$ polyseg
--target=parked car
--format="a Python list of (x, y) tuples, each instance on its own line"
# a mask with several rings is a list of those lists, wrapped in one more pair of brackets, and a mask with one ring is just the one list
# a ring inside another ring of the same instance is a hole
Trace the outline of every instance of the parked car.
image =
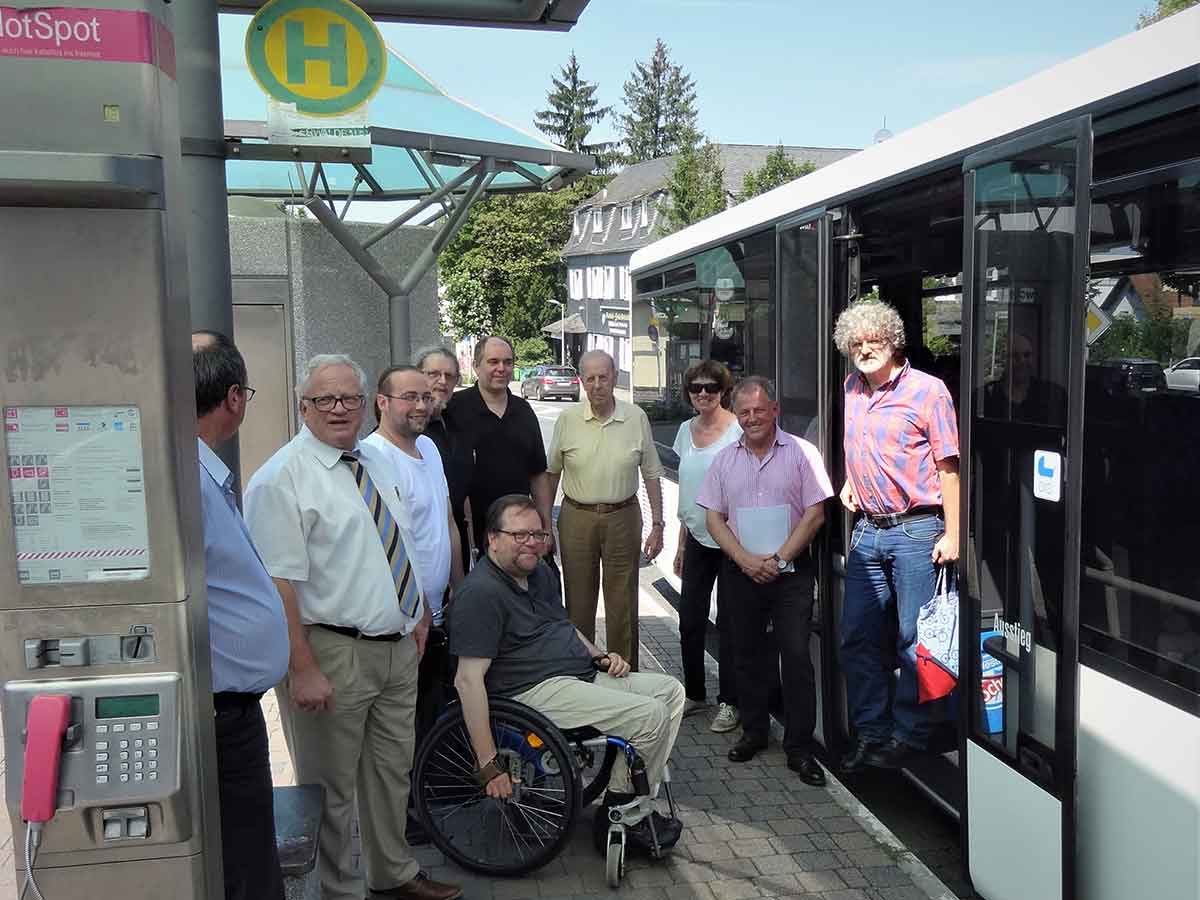
[(1200, 357), (1184, 358), (1165, 370), (1165, 375), (1167, 386), (1172, 389), (1185, 391), (1200, 392)]
[(1148, 392), (1164, 390), (1168, 387), (1163, 367), (1155, 360), (1143, 358), (1113, 358), (1098, 363), (1104, 387), (1111, 392)]
[(557, 365), (538, 365), (522, 379), (520, 391), (522, 397), (543, 400), (555, 398), (567, 398), (577, 402), (580, 398), (580, 381), (574, 367)]

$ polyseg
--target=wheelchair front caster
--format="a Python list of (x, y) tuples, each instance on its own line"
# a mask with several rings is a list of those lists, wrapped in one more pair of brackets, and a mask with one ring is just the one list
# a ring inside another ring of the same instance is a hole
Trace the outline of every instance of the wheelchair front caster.
[(606, 877), (608, 886), (613, 889), (619, 888), (625, 869), (625, 835), (623, 826), (614, 825), (609, 830), (606, 859)]

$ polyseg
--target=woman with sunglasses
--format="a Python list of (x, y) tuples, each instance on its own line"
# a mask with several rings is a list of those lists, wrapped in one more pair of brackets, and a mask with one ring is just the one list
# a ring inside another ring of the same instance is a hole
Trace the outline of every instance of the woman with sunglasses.
[(698, 414), (680, 425), (673, 448), (679, 459), (678, 469), (680, 534), (673, 570), (682, 580), (679, 626), (686, 698), (684, 716), (695, 714), (707, 706), (704, 659), (706, 630), (713, 586), (717, 581), (719, 650), (718, 710), (711, 725), (712, 732), (730, 732), (740, 724), (736, 704), (736, 668), (729, 616), (722, 611), (723, 591), (718, 577), (725, 557), (705, 525), (706, 512), (695, 501), (710, 466), (720, 450), (738, 440), (743, 432), (734, 414), (725, 406), (734, 380), (726, 365), (714, 360), (703, 360), (690, 367), (685, 374), (684, 383), (689, 401)]

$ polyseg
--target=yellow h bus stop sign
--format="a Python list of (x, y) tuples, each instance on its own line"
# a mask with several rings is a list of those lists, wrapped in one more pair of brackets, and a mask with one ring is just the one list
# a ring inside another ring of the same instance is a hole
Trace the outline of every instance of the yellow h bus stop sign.
[(387, 49), (373, 19), (348, 0), (270, 0), (252, 19), (246, 33), (245, 50), (248, 67), (263, 91), (278, 102), (294, 104), (297, 112), (305, 115), (326, 117), (343, 115), (365, 105), (381, 86), (386, 75)]

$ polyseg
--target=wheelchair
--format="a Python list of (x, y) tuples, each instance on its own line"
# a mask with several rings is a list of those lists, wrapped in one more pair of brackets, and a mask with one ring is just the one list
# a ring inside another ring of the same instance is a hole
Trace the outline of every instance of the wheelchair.
[[(488, 797), (475, 780), (475, 756), (460, 706), (456, 701), (445, 710), (420, 746), (412, 775), (416, 811), (432, 842), (443, 854), (467, 870), (490, 876), (519, 876), (541, 867), (555, 858), (568, 841), (577, 815), (606, 789), (618, 753), (625, 753), (637, 795), (632, 802), (611, 807), (605, 852), (607, 884), (616, 889), (625, 871), (626, 828), (648, 818), (654, 809), (657, 792), (651, 794), (644, 764), (632, 746), (618, 737), (605, 735), (591, 728), (560, 730), (538, 711), (516, 701), (494, 698), (489, 700), (490, 720), (499, 763), (514, 782), (513, 797), (503, 801)], [(672, 818), (677, 814), (669, 785), (669, 775), (665, 770), (662, 784)], [(664, 855), (650, 817), (651, 857)]]

